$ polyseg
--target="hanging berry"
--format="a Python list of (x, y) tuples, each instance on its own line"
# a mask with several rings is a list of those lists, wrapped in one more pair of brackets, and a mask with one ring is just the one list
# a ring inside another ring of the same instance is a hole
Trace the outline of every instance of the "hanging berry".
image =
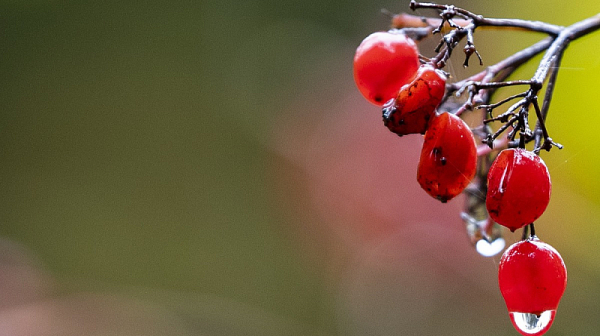
[(419, 67), (419, 57), (417, 47), (413, 40), (401, 33), (377, 32), (370, 35), (363, 40), (357, 49), (354, 58), (354, 78), (357, 86), (364, 97), (375, 105), (381, 106), (389, 100), (395, 98), (400, 88), (413, 78)]
[(549, 329), (554, 319), (559, 302), (565, 290), (567, 282), (567, 273), (565, 265), (561, 256), (553, 247), (541, 241), (534, 236), (526, 240), (515, 243), (506, 250), (500, 259), (498, 277), (500, 290), (505, 301), (513, 326), (523, 335), (530, 336), (542, 335)]
[(425, 135), (417, 173), (417, 179), (422, 188), (431, 196), (443, 202), (450, 200), (463, 191), (468, 185), (475, 175), (477, 162), (477, 153), (475, 139), (467, 124), (460, 118), (447, 112), (445, 112), (433, 118)]
[(491, 218), (498, 223), (513, 231), (533, 222), (541, 216), (549, 203), (551, 191), (551, 184), (549, 172), (543, 160), (532, 152), (519, 148), (502, 150), (491, 166), (488, 175), (488, 188), (486, 200), (486, 206)]
[(441, 71), (437, 70), (429, 64), (425, 64), (420, 67), (416, 75), (409, 84), (404, 85), (400, 90), (396, 98), (391, 100), (384, 106), (383, 113), (384, 124), (391, 131), (401, 136), (408, 134), (417, 133), (424, 134), (427, 129), (430, 120), (435, 114), (435, 110), (442, 100), (445, 92), (446, 77)]

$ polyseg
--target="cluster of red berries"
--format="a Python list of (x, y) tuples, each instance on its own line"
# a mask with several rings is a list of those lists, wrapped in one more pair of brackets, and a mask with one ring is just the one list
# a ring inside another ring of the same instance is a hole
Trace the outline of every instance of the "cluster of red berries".
[(426, 134), (419, 162), (417, 180), (426, 192), (444, 203), (461, 193), (475, 176), (477, 161), (477, 153), (475, 140), (468, 126), (458, 117), (449, 113), (436, 113), (436, 109), (444, 97), (446, 80), (446, 75), (431, 64), (420, 64), (418, 49), (414, 41), (400, 32), (376, 32), (365, 38), (357, 49), (354, 60), (354, 77), (359, 90), (370, 102), (383, 107), (383, 117), (385, 126), (391, 131), (401, 136), (409, 134)]
[[(391, 131), (401, 136), (409, 134), (425, 134), (417, 172), (417, 179), (422, 188), (431, 196), (445, 203), (464, 191), (476, 174), (477, 166), (477, 148), (475, 138), (468, 125), (453, 113), (436, 111), (445, 95), (446, 75), (432, 63), (420, 58), (416, 43), (400, 31), (375, 32), (362, 41), (354, 56), (354, 79), (360, 91), (369, 102), (382, 107), (384, 124)], [(557, 306), (566, 286), (566, 268), (558, 252), (548, 245), (539, 241), (532, 232), (531, 237), (513, 245), (506, 250), (500, 261), (499, 280), (500, 288), (515, 328), (524, 335), (541, 335), (546, 332), (552, 323)], [(550, 200), (551, 184), (548, 169), (539, 156), (523, 148), (502, 149), (490, 167), (487, 182), (486, 207), (491, 219), (513, 231), (532, 223), (542, 215)]]

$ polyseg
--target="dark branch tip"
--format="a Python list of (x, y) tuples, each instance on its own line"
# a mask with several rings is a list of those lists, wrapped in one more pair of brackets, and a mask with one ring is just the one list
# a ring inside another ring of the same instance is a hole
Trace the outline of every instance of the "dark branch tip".
[(488, 135), (481, 141), (484, 143), (491, 149), (495, 148), (494, 147), (493, 145), (494, 139), (493, 135)]

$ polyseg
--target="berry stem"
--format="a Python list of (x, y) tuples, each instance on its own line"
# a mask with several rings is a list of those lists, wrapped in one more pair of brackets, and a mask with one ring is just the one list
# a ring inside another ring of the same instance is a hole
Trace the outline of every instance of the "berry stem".
[(523, 227), (523, 230), (521, 240), (525, 240), (534, 238), (536, 235), (535, 230), (534, 223), (531, 223)]
[(536, 236), (534, 223), (530, 223), (532, 224), (529, 224), (530, 233), (530, 237), (532, 238)]
[(523, 228), (522, 237), (521, 235), (521, 240), (526, 240), (528, 238), (529, 230), (529, 225), (527, 225)]

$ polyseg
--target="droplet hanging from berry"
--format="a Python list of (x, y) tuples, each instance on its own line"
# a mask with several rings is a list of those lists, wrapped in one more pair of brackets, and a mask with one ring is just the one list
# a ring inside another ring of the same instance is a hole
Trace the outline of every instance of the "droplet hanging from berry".
[(487, 178), (488, 167), (493, 158), (492, 154), (480, 157), (477, 164), (477, 171), (475, 177), (463, 193), (465, 196), (465, 206), (461, 216), (465, 225), (468, 238), (479, 254), (485, 257), (491, 257), (496, 255), (504, 249), (506, 243), (502, 236), (501, 226), (490, 218), (486, 208)]
[(461, 215), (466, 227), (468, 237), (478, 253), (485, 257), (491, 257), (496, 255), (504, 249), (506, 243), (501, 234), (500, 226), (489, 218), (478, 220), (464, 212)]
[(520, 333), (525, 336), (540, 336), (546, 333), (550, 328), (554, 320), (556, 314), (556, 310), (548, 310), (538, 315), (530, 313), (523, 313), (513, 312), (509, 313), (511, 321), (515, 329)]
[(566, 288), (567, 280), (567, 274), (566, 267), (560, 254), (552, 247), (534, 236), (526, 240), (518, 242), (512, 245), (505, 251), (500, 260), (498, 278), (500, 290), (506, 304), (513, 326), (523, 335), (542, 335), (549, 329), (553, 321), (561, 298)]

